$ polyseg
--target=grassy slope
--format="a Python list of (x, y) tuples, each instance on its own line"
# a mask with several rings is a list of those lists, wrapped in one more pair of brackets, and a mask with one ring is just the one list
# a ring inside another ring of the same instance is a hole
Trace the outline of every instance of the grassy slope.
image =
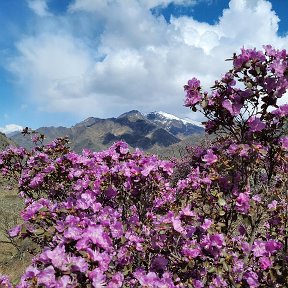
[[(7, 237), (7, 230), (13, 227), (20, 222), (20, 211), (23, 207), (23, 201), (18, 197), (17, 192), (17, 184), (12, 182), (11, 180), (4, 179), (0, 176), (0, 274), (5, 274), (10, 276), (12, 281), (15, 283), (19, 281), (20, 276), (28, 265), (30, 263), (31, 257), (25, 250), (25, 246), (27, 246), (26, 242), (17, 243), (18, 249), (13, 245), (9, 243), (9, 237)], [(15, 143), (6, 137), (4, 134), (0, 133), (0, 151), (4, 149), (10, 145), (15, 145)]]
[(7, 230), (11, 228), (20, 223), (20, 211), (23, 207), (23, 201), (17, 196), (16, 182), (11, 185), (11, 181), (8, 181), (0, 177), (0, 242), (0, 274), (4, 274), (9, 275), (14, 283), (19, 281), (20, 276), (28, 265), (30, 263), (31, 257), (26, 251), (28, 243), (24, 241), (17, 243), (17, 248), (13, 245), (9, 243), (9, 238), (7, 235)]

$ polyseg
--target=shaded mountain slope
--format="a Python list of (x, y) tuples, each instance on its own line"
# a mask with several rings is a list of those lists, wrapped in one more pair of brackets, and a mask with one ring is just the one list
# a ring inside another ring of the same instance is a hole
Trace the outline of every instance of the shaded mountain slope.
[[(114, 142), (120, 140), (127, 142), (130, 146), (134, 148), (138, 147), (144, 150), (153, 150), (154, 147), (168, 147), (179, 142), (186, 137), (204, 132), (202, 127), (182, 122), (180, 118), (174, 119), (164, 119), (162, 114), (157, 116), (154, 111), (155, 116), (153, 120), (152, 113), (145, 115), (136, 110), (131, 111), (123, 114), (116, 118), (103, 119), (91, 117), (74, 125), (70, 128), (62, 127), (41, 127), (35, 131), (45, 135), (45, 142), (49, 142), (58, 137), (68, 136), (71, 142), (71, 148), (77, 152), (81, 152), (83, 148), (90, 149), (94, 151), (99, 151), (108, 147)], [(28, 135), (24, 137), (20, 132), (10, 138), (18, 144), (27, 148), (33, 147)]]

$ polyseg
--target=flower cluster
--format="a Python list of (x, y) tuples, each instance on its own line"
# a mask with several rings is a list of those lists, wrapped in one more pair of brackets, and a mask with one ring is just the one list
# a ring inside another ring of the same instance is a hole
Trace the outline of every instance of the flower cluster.
[[(185, 105), (196, 111), (200, 109), (208, 119), (206, 126), (207, 132), (219, 132), (220, 137), (206, 147), (190, 147), (187, 157), (177, 162), (164, 161), (153, 155), (146, 155), (138, 149), (130, 153), (127, 143), (117, 142), (107, 150), (98, 153), (85, 150), (80, 155), (69, 150), (67, 138), (57, 139), (50, 144), (37, 146), (31, 152), (21, 148), (9, 148), (0, 154), (0, 169), (3, 175), (16, 178), (19, 183), (19, 193), (26, 203), (21, 215), (24, 223), (10, 230), (10, 237), (28, 238), (37, 245), (31, 265), (26, 270), (16, 288), (37, 287), (106, 287), (110, 288), (125, 287), (196, 287), (285, 287), (288, 281), (287, 190), (287, 138), (285, 132), (287, 105), (277, 106), (277, 99), (281, 97), (288, 86), (286, 69), (287, 61), (286, 51), (278, 51), (267, 45), (264, 52), (243, 49), (240, 55), (234, 55), (232, 69), (215, 85), (211, 94), (201, 92), (200, 81), (194, 78), (184, 87), (187, 94)], [(13, 287), (6, 276), (1, 276), (0, 283), (3, 287)], [(276, 108), (271, 112), (270, 106)]]
[(208, 133), (212, 133), (225, 130), (241, 141), (251, 141), (258, 138), (259, 134), (265, 132), (267, 137), (278, 137), (277, 133), (288, 115), (288, 104), (278, 106), (277, 102), (284, 94), (288, 87), (288, 58), (286, 50), (275, 50), (269, 45), (264, 46), (264, 52), (253, 49), (243, 49), (239, 55), (234, 54), (233, 61), (233, 67), (220, 81), (216, 81), (211, 94), (201, 91), (200, 81), (194, 78), (188, 81), (184, 88), (187, 93), (185, 101), (185, 105), (195, 111), (200, 111), (206, 116), (208, 120), (205, 124)]

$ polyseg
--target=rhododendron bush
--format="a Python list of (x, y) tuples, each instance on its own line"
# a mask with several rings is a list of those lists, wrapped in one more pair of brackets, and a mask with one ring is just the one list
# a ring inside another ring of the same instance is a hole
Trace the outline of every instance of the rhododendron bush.
[[(206, 131), (219, 136), (208, 148), (193, 147), (181, 163), (161, 160), (138, 150), (130, 152), (126, 143), (119, 141), (106, 151), (96, 153), (86, 150), (80, 155), (69, 150), (67, 138), (57, 139), (50, 144), (36, 146), (31, 152), (21, 148), (9, 148), (0, 154), (0, 167), (3, 175), (19, 179), (19, 194), (25, 199), (25, 209), (20, 213), (24, 223), (10, 230), (11, 237), (28, 238), (40, 248), (30, 252), (35, 254), (33, 260), (16, 287), (114, 287), (210, 287), (288, 287), (288, 229), (287, 158), (288, 140), (283, 126), (287, 124), (288, 105), (278, 103), (288, 88), (288, 68), (286, 50), (279, 51), (265, 45), (264, 52), (250, 49), (242, 49), (241, 54), (232, 56), (233, 68), (220, 80), (215, 82), (210, 93), (203, 91), (198, 80), (194, 78), (185, 85), (186, 96), (185, 105), (204, 114), (209, 119), (205, 123)], [(1, 276), (0, 287), (12, 287), (7, 276)], [(184, 164), (186, 173), (181, 173)]]

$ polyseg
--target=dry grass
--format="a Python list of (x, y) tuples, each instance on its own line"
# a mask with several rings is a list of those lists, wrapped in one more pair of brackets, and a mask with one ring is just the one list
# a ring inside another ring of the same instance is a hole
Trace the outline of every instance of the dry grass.
[(9, 276), (13, 283), (17, 283), (19, 280), (21, 275), (30, 262), (31, 260), (31, 255), (26, 251), (30, 244), (26, 241), (20, 241), (14, 242), (8, 237), (7, 231), (16, 225), (20, 223), (21, 220), (19, 214), (23, 206), (22, 200), (18, 197), (17, 193), (16, 184), (8, 181), (0, 177), (0, 247), (0, 274), (4, 274)]

